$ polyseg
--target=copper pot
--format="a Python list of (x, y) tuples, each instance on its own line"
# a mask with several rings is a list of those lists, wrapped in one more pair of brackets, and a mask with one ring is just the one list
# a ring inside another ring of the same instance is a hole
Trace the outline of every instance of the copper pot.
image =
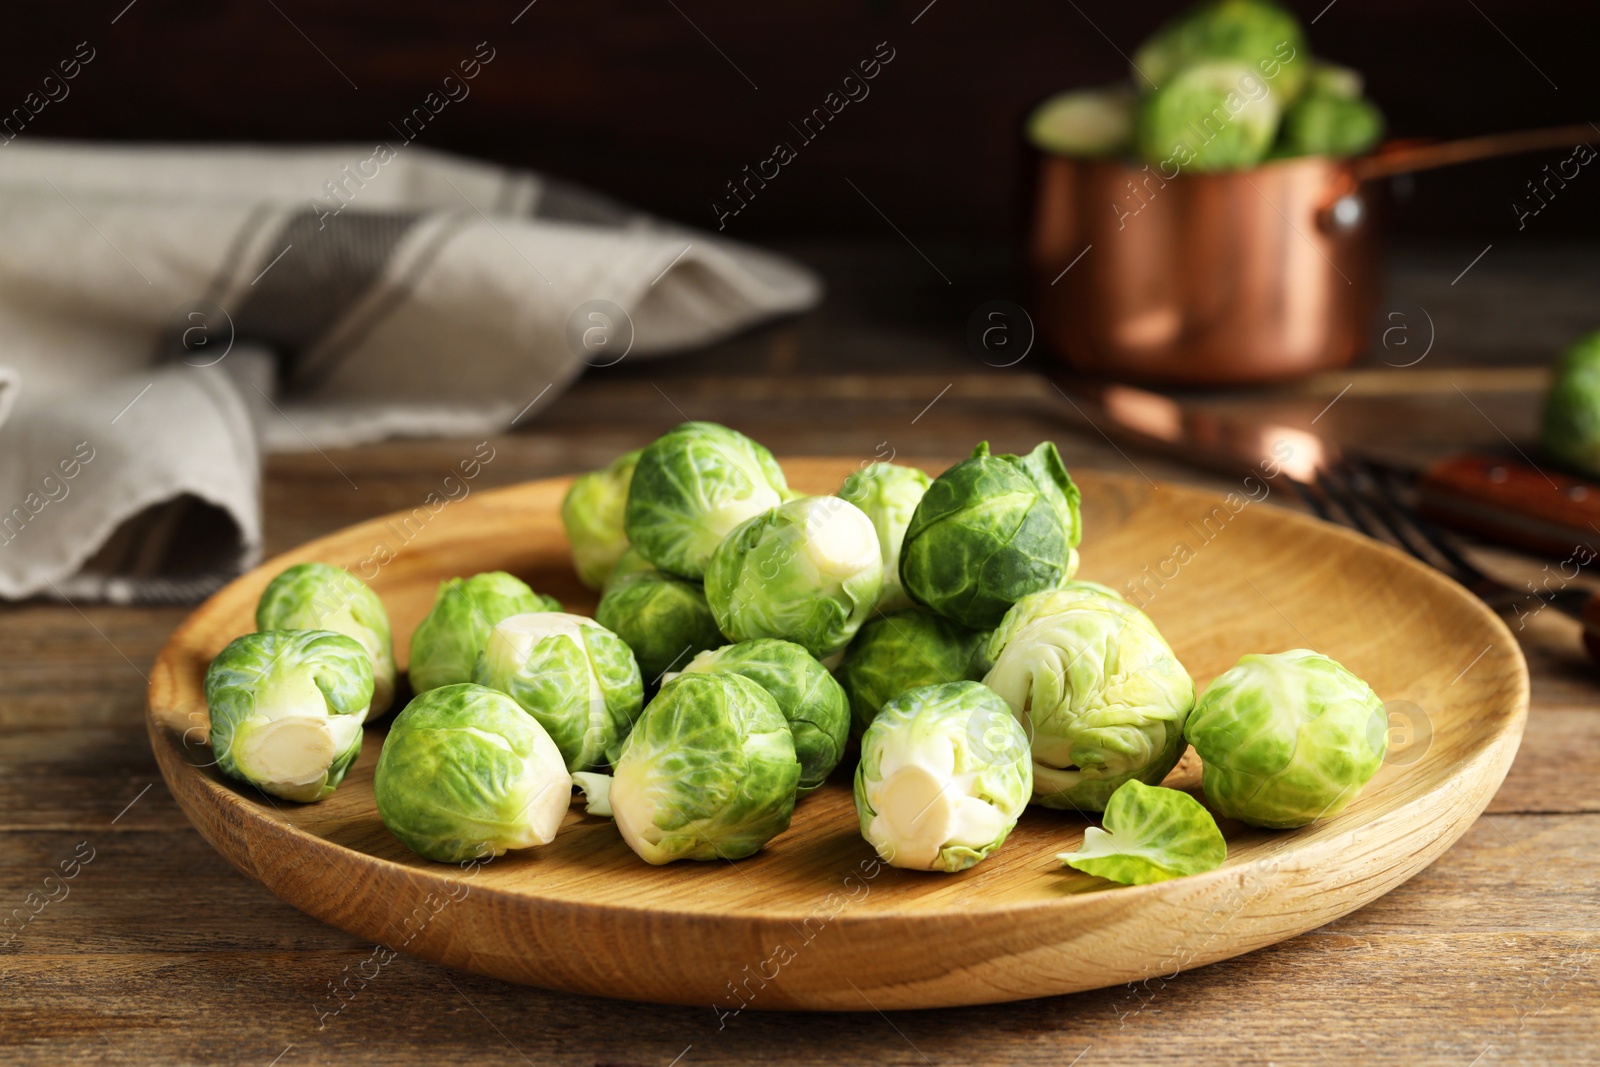
[(1585, 125), (1498, 135), (1446, 143), (1392, 142), (1361, 158), (1300, 157), (1237, 172), (1165, 176), (1156, 165), (1047, 156), (1041, 162), (1030, 251), (1030, 273), (1039, 331), (1072, 368), (1082, 374), (1159, 384), (1206, 385), (1268, 382), (1347, 365), (1365, 353), (1380, 283), (1381, 228), (1372, 179), (1482, 158), (1581, 143), (1593, 130)]

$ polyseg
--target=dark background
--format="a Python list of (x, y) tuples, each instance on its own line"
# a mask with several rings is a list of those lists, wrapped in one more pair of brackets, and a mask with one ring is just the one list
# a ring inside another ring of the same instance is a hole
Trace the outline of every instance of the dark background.
[[(849, 186), (852, 181), (900, 228), (917, 239), (1006, 239), (1022, 232), (1029, 165), (1017, 129), (1030, 104), (1054, 90), (1122, 78), (1127, 54), (1179, 4), (1096, 0), (1020, 0), (1002, 5), (948, 0), (821, 0), (757, 3), (722, 0), (556, 0), (437, 3), (389, 0), (114, 0), (109, 3), (30, 6), (0, 33), (0, 111), (15, 107), (82, 40), (97, 52), (61, 102), (48, 105), (28, 128), (38, 136), (141, 140), (375, 143), (484, 40), (496, 51), (466, 100), (450, 105), (429, 124), (421, 144), (559, 173), (651, 210), (699, 225), (714, 225), (711, 202), (740, 169), (767, 156), (778, 139), (797, 141), (789, 129), (883, 40), (896, 50), (864, 101), (849, 105), (727, 228), (750, 238), (887, 234), (884, 220)], [(1600, 119), (1600, 83), (1595, 53), (1600, 14), (1592, 0), (1316, 0), (1292, 5), (1306, 23), (1315, 52), (1362, 69), (1395, 134), (1447, 137)], [(1512, 202), (1542, 165), (1570, 155), (1563, 151), (1419, 175), (1393, 220), (1400, 233), (1461, 236), (1515, 233)], [(1527, 228), (1542, 237), (1600, 233), (1600, 175), (1584, 173)]]

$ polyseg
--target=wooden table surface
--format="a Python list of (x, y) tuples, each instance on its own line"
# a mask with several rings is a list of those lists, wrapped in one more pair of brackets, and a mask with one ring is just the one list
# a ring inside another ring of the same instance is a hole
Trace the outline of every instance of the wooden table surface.
[[(1368, 907), (1297, 939), (1197, 971), (1076, 995), (994, 1007), (882, 1015), (863, 1002), (861, 1013), (825, 1016), (743, 1014), (722, 1024), (712, 1008), (663, 1008), (516, 988), (401, 955), (331, 1017), (330, 993), (374, 948), (298, 913), (226, 865), (189, 826), (163, 787), (144, 738), (144, 672), (186, 609), (29, 603), (0, 609), (0, 914), (32, 915), (0, 949), (0, 1063), (472, 1064), (932, 1063), (1527, 1064), (1600, 1062), (1595, 952), (1600, 946), (1600, 674), (1578, 653), (1576, 627), (1551, 611), (1534, 615), (1520, 633), (1533, 673), (1533, 706), (1520, 755), (1488, 813), (1434, 866)], [(971, 309), (1013, 288), (1007, 258), (928, 249), (957, 283), (948, 287), (903, 245), (796, 249), (826, 272), (833, 294), (823, 310), (672, 361), (625, 360), (537, 407), (520, 432), (498, 437), (479, 488), (597, 466), (687, 416), (729, 422), (785, 455), (961, 455), (981, 438), (1009, 451), (1054, 438), (1070, 463), (1228, 488), (1225, 484), (1111, 445), (1038, 374), (1041, 349), (1005, 371), (986, 366), (962, 341)], [(1263, 395), (1204, 398), (1421, 460), (1464, 445), (1490, 447), (1531, 439), (1543, 373), (1536, 364), (1600, 316), (1592, 296), (1600, 255), (1507, 248), (1480, 263), (1459, 287), (1448, 283), (1476, 249), (1432, 249), (1396, 257), (1385, 301), (1412, 336), (1392, 335), (1369, 367)], [(271, 457), (264, 488), (270, 552), (363, 518), (414, 505), (473, 441), (431, 440)], [(1479, 557), (1517, 582), (1539, 575), (1542, 562), (1486, 550)], [(1422, 308), (1437, 330), (1428, 356), (1409, 368), (1428, 338)]]

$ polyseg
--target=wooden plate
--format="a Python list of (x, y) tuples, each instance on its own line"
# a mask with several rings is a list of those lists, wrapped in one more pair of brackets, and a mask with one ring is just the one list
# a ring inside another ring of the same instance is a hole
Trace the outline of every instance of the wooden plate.
[[(253, 605), (266, 582), (287, 564), (312, 559), (346, 566), (370, 579), (391, 612), (402, 665), (409, 635), (444, 577), (505, 568), (582, 613), (595, 604), (573, 575), (557, 510), (568, 480), (533, 482), (354, 526), (277, 558), (222, 589), (177, 630), (153, 667), (148, 730), (169, 789), (207, 840), (240, 869), (306, 913), (381, 945), (511, 981), (622, 998), (712, 1006), (720, 1010), (918, 1008), (1024, 999), (1169, 975), (1283, 940), (1354, 910), (1423, 869), (1467, 829), (1498, 787), (1520, 742), (1529, 694), (1524, 659), (1504, 623), (1458, 586), (1397, 552), (1270, 504), (1085, 471), (1084, 576), (1134, 591), (1201, 686), (1246, 653), (1308, 646), (1333, 656), (1369, 681), (1391, 707), (1391, 758), (1341, 815), (1299, 831), (1268, 833), (1225, 822), (1230, 857), (1221, 870), (1145, 887), (1119, 887), (1060, 867), (1053, 856), (1077, 844), (1086, 822), (1072, 814), (1030, 809), (1002, 850), (959, 876), (898, 871), (878, 864), (859, 833), (845, 772), (799, 806), (791, 829), (749, 860), (650, 867), (635, 857), (609, 822), (572, 809), (555, 843), (465, 870), (414, 857), (379, 822), (371, 787), (384, 724), (371, 726), (359, 761), (335, 796), (309, 807), (273, 800), (223, 779), (209, 766), (202, 684), (208, 660), (232, 638), (253, 628)], [(784, 464), (794, 487), (815, 493), (833, 491), (856, 464), (844, 459), (797, 459)], [(1197, 782), (1192, 752), (1168, 783)]]

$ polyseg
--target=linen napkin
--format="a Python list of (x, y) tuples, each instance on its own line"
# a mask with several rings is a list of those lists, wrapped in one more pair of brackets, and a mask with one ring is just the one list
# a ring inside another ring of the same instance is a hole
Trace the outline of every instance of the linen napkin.
[(787, 259), (648, 216), (540, 174), (476, 163), (407, 144), (300, 149), (137, 147), (18, 141), (0, 145), (0, 598), (36, 595), (127, 601), (196, 599), (260, 558), (260, 452), (344, 446), (393, 436), (490, 434), (535, 417), (581, 370), (707, 344), (768, 317), (806, 310), (821, 296), (816, 277)]

